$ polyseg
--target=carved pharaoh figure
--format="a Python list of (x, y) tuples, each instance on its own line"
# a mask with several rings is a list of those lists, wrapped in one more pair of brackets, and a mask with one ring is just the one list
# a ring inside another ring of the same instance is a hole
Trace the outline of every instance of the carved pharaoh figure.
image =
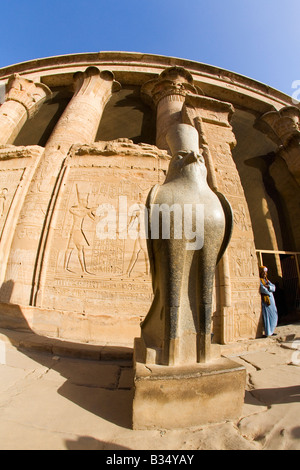
[(5, 208), (8, 190), (7, 188), (3, 188), (0, 192), (0, 218), (3, 217), (5, 212)]
[(147, 246), (145, 242), (145, 238), (143, 232), (145, 217), (145, 206), (140, 202), (141, 198), (141, 194), (139, 194), (139, 202), (136, 207), (132, 214), (131, 218), (129, 222), (128, 231), (130, 228), (135, 226), (136, 231), (136, 235), (135, 239), (132, 253), (130, 261), (127, 270), (126, 274), (130, 277), (133, 270), (140, 255), (143, 257), (144, 260), (145, 270), (146, 277), (149, 272), (147, 250)]
[(83, 230), (83, 222), (86, 216), (88, 216), (93, 220), (95, 220), (95, 214), (96, 208), (88, 208), (88, 196), (86, 200), (80, 196), (77, 185), (76, 184), (76, 189), (78, 201), (78, 204), (71, 207), (69, 211), (73, 217), (73, 221), (68, 243), (67, 249), (65, 253), (64, 267), (67, 271), (71, 271), (69, 267), (70, 259), (74, 248), (76, 248), (77, 252), (78, 259), (81, 267), (81, 270), (87, 274), (92, 274), (87, 270), (84, 249), (84, 247), (90, 245)]
[[(152, 362), (165, 365), (174, 365), (203, 363), (209, 360), (211, 337), (211, 319), (213, 283), (216, 264), (222, 256), (230, 240), (232, 227), (232, 211), (225, 197), (212, 191), (207, 183), (207, 172), (203, 157), (199, 150), (199, 136), (197, 130), (190, 125), (180, 123), (172, 126), (169, 130), (166, 137), (172, 156), (165, 182), (162, 186), (157, 185), (150, 191), (147, 202), (149, 217), (148, 247), (154, 295), (154, 299), (147, 316), (141, 326), (141, 336), (145, 362)], [(163, 220), (170, 220), (170, 237), (164, 237)], [(156, 229), (157, 219), (159, 224), (159, 235), (153, 233)], [(155, 220), (157, 207), (160, 217)], [(187, 232), (187, 225), (192, 229)]]

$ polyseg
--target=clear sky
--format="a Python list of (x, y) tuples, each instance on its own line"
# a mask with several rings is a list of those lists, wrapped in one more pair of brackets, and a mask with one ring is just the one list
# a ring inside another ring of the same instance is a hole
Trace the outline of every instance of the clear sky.
[(220, 67), (249, 77), (267, 84), (284, 92), (291, 96), (293, 92), (292, 83), (300, 78), (300, 0), (47, 0), (1, 0), (1, 28), (0, 67), (37, 58), (73, 53), (108, 51), (124, 51), (148, 53), (184, 58)]

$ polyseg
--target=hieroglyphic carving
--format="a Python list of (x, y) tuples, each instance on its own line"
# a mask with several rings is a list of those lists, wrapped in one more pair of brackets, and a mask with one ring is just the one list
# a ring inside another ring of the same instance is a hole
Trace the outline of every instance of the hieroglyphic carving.
[[(35, 305), (40, 283), (42, 261), (44, 257), (48, 255), (45, 245), (48, 238), (48, 233), (52, 215), (52, 209), (55, 199), (54, 195), (58, 188), (62, 175), (61, 170), (70, 148), (74, 142), (92, 142), (95, 138), (104, 108), (111, 95), (116, 89), (120, 89), (120, 85), (115, 81), (112, 73), (108, 71), (101, 71), (96, 67), (89, 67), (83, 72), (79, 72), (74, 75), (74, 95), (57, 123), (46, 145), (44, 153), (25, 198), (17, 229), (14, 235), (13, 246), (14, 250), (20, 247), (19, 232), (33, 227), (39, 237), (31, 241), (29, 250), (36, 253), (36, 260), (31, 266), (27, 265), (27, 275), (22, 284), (15, 283), (11, 301), (28, 305)], [(24, 297), (23, 286), (24, 282), (27, 286), (27, 296)], [(10, 263), (15, 263), (12, 251)]]
[(15, 196), (21, 181), (25, 179), (29, 170), (33, 163), (32, 157), (36, 156), (35, 148), (31, 147), (18, 147), (10, 146), (6, 148), (4, 147), (0, 149), (0, 159), (1, 163), (0, 178), (0, 239), (8, 214), (10, 208)]
[[(43, 266), (44, 276), (39, 298), (42, 307), (57, 308), (67, 311), (93, 313), (144, 316), (147, 312), (152, 296), (152, 291), (146, 252), (146, 240), (141, 236), (133, 237), (129, 235), (130, 230), (139, 235), (139, 226), (143, 221), (142, 213), (147, 194), (153, 185), (164, 179), (169, 160), (167, 153), (145, 144), (136, 145), (127, 140), (105, 143), (101, 142), (88, 146), (74, 146), (66, 162), (67, 170), (64, 177), (54, 214), (55, 223), (49, 235), (47, 266)], [(108, 217), (110, 208), (115, 209), (116, 221), (116, 237), (98, 238), (97, 225)]]
[(231, 268), (232, 278), (238, 278), (244, 282), (250, 279), (254, 280), (257, 270), (257, 262), (256, 255), (251, 239), (240, 239), (236, 238), (232, 240), (229, 248), (232, 270)]
[(134, 240), (134, 244), (131, 257), (130, 262), (125, 273), (129, 276), (131, 276), (133, 270), (140, 256), (143, 257), (145, 270), (145, 275), (148, 276), (149, 272), (149, 264), (147, 246), (146, 241), (144, 237), (142, 237), (142, 229), (141, 225), (144, 221), (144, 212), (145, 208), (141, 200), (142, 196), (140, 193), (138, 202), (137, 207), (133, 212), (130, 219), (128, 228), (131, 229), (131, 226), (136, 225), (135, 228), (138, 234), (136, 240)]
[[(0, 148), (0, 159), (1, 163), (0, 178), (0, 256), (1, 260), (0, 267), (0, 282), (3, 281), (5, 273), (13, 235), (17, 224), (20, 212), (32, 175), (44, 149), (36, 146), (30, 147), (24, 147), (4, 146)], [(16, 280), (9, 272), (13, 266), (8, 266), (8, 275), (10, 280)], [(32, 236), (31, 232), (28, 227), (28, 235)], [(16, 268), (20, 265), (17, 261)]]
[[(230, 307), (226, 307), (223, 320), (226, 324), (224, 330), (224, 342), (230, 342), (240, 338), (255, 337), (260, 333), (259, 329), (261, 312), (260, 298), (258, 292), (258, 269), (250, 215), (239, 175), (231, 154), (231, 150), (234, 140), (231, 129), (211, 123), (205, 122), (203, 126), (213, 162), (215, 178), (218, 189), (224, 193), (232, 206), (234, 219), (234, 229), (228, 251), (228, 258), (231, 296)], [(243, 292), (240, 291), (243, 285)]]
[[(61, 227), (62, 233), (66, 236), (68, 241), (64, 257), (64, 269), (72, 273), (103, 276), (125, 275), (132, 271), (133, 266), (128, 270), (133, 253), (138, 254), (138, 240), (122, 239), (122, 234), (116, 233), (116, 239), (107, 238), (99, 240), (96, 233), (96, 225), (102, 217), (107, 216), (106, 205), (111, 206), (118, 211), (119, 207), (119, 196), (124, 196), (122, 189), (125, 185), (128, 197), (127, 202), (128, 207), (136, 202), (141, 193), (138, 187), (138, 182), (131, 179), (130, 183), (122, 181), (118, 182), (116, 170), (106, 169), (74, 169), (70, 171), (67, 184), (68, 188), (64, 195), (68, 200), (68, 204), (62, 199), (61, 213), (57, 221), (57, 227)], [(100, 181), (105, 177), (105, 183), (98, 184), (98, 192), (95, 192), (96, 186), (95, 181)], [(59, 247), (59, 233), (55, 237), (55, 245)], [(87, 193), (89, 184), (93, 184), (93, 192)], [(81, 193), (77, 188), (81, 186), (86, 188), (85, 193)], [(128, 229), (134, 221), (128, 218)], [(75, 247), (78, 256), (71, 256)], [(74, 195), (78, 198), (79, 202), (74, 204)], [(102, 207), (101, 211), (96, 215), (97, 208)], [(132, 218), (136, 220), (137, 214), (133, 214)], [(88, 259), (90, 268), (86, 268)], [(130, 260), (127, 259), (130, 254)]]
[(17, 169), (9, 169), (0, 171), (0, 240), (2, 235), (3, 229), (6, 221), (10, 206), (17, 190), (25, 170), (24, 166), (23, 168)]
[(251, 230), (251, 222), (250, 222), (248, 214), (246, 212), (244, 204), (239, 203), (234, 209), (234, 222), (239, 231), (244, 232), (250, 230)]
[(5, 187), (0, 190), (0, 219), (4, 217), (6, 205), (7, 200), (8, 188)]
[(75, 247), (77, 252), (77, 256), (81, 267), (82, 272), (89, 274), (89, 272), (87, 269), (84, 248), (86, 246), (91, 246), (85, 234), (83, 227), (83, 223), (86, 216), (90, 217), (93, 220), (95, 220), (96, 214), (95, 216), (96, 206), (94, 209), (89, 207), (88, 203), (88, 199), (83, 199), (78, 190), (77, 184), (76, 186), (76, 190), (78, 202), (77, 204), (72, 206), (69, 210), (70, 214), (72, 214), (73, 219), (67, 247), (65, 254), (64, 263), (64, 267), (67, 271), (70, 270), (69, 266), (70, 258)]

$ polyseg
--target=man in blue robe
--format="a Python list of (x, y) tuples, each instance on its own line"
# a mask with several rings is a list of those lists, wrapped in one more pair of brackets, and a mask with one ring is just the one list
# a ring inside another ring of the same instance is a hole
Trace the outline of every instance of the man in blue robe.
[(274, 331), (277, 325), (278, 321), (278, 315), (273, 293), (276, 289), (275, 285), (269, 281), (267, 276), (268, 270), (265, 266), (261, 266), (259, 270), (260, 274), (260, 291), (262, 299), (262, 311), (264, 323), (265, 336), (275, 336)]

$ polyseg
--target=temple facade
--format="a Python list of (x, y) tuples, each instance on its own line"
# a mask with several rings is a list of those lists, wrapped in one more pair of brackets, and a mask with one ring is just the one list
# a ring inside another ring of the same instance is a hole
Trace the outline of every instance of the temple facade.
[(199, 133), (199, 147), (205, 159), (210, 188), (225, 195), (232, 207), (234, 224), (231, 242), (216, 269), (212, 326), (214, 343), (223, 344), (262, 336), (262, 323), (258, 265), (268, 265), (270, 278), (277, 286), (277, 302), (280, 320), (296, 314), (300, 307), (299, 287), (300, 237), (300, 107), (289, 96), (251, 79), (222, 69), (191, 61), (169, 57), (123, 52), (103, 52), (44, 58), (0, 69), (0, 328), (33, 330), (37, 334), (75, 341), (131, 345), (140, 332), (140, 323), (147, 314), (153, 296), (146, 242), (147, 235), (142, 230), (146, 197), (152, 187), (163, 183), (171, 157), (166, 135), (171, 125), (180, 122), (192, 124)]

